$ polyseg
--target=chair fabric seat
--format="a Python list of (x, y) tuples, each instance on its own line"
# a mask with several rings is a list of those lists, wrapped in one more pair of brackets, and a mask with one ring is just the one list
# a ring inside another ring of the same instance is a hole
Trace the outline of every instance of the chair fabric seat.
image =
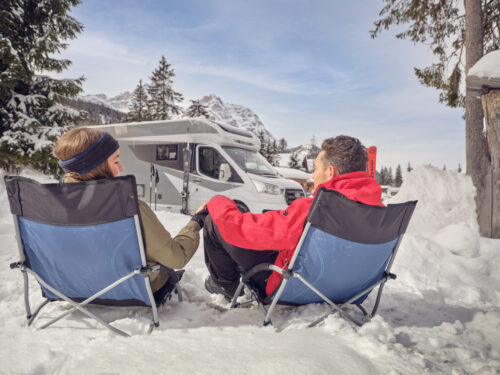
[[(141, 269), (141, 260), (134, 218), (128, 218), (104, 224), (72, 226), (52, 225), (37, 222), (19, 217), (19, 228), (24, 247), (32, 269), (37, 274), (50, 285), (66, 296), (76, 300), (86, 299), (107, 286), (130, 273), (133, 269)], [(95, 302), (106, 300), (106, 304), (127, 305), (141, 305), (152, 306), (145, 285), (144, 278), (141, 274), (137, 274), (99, 297)], [(56, 295), (42, 286), (43, 294), (50, 299), (60, 299)]]
[[(381, 279), (389, 261), (398, 238), (384, 243), (376, 244), (359, 243), (343, 239), (322, 231), (312, 226), (308, 232), (292, 270), (298, 273), (331, 300), (336, 303), (344, 303), (360, 292)], [(280, 297), (280, 302), (300, 305), (325, 301), (297, 278), (290, 278), (287, 283), (283, 292)], [(362, 302), (362, 299), (355, 302)]]

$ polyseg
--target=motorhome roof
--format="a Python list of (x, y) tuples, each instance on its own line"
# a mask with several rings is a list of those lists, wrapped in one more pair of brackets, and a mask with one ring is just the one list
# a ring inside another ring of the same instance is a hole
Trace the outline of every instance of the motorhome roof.
[(260, 142), (258, 138), (250, 132), (228, 124), (212, 121), (201, 117), (183, 119), (121, 123), (105, 125), (99, 125), (98, 128), (110, 131), (119, 140), (129, 141), (152, 142), (158, 141), (171, 142), (180, 136), (189, 134), (191, 141), (207, 141), (214, 136), (222, 137), (218, 143), (229, 145), (238, 145), (242, 147), (255, 149), (260, 147)]

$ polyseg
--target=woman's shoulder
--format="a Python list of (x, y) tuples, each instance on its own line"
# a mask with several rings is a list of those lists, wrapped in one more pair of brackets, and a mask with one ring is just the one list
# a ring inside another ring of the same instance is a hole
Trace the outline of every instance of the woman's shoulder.
[(154, 213), (151, 209), (147, 203), (140, 199), (138, 199), (139, 207), (139, 209), (141, 216), (149, 216), (154, 215)]

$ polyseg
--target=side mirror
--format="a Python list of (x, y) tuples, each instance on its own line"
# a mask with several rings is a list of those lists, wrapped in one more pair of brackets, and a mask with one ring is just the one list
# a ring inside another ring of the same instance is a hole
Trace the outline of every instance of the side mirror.
[(221, 163), (220, 167), (219, 168), (219, 172), (218, 179), (222, 181), (227, 181), (230, 179), (231, 175), (231, 170), (229, 164), (225, 163)]

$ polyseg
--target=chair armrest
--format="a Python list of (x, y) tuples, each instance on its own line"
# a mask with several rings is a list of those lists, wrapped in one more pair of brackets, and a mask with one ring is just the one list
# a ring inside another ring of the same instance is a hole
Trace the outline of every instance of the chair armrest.
[(242, 282), (247, 283), (251, 277), (257, 273), (267, 271), (274, 270), (278, 272), (282, 273), (283, 269), (282, 271), (280, 268), (281, 272), (275, 269), (276, 268), (280, 269), (279, 268), (269, 263), (263, 263), (255, 266), (242, 275)]

